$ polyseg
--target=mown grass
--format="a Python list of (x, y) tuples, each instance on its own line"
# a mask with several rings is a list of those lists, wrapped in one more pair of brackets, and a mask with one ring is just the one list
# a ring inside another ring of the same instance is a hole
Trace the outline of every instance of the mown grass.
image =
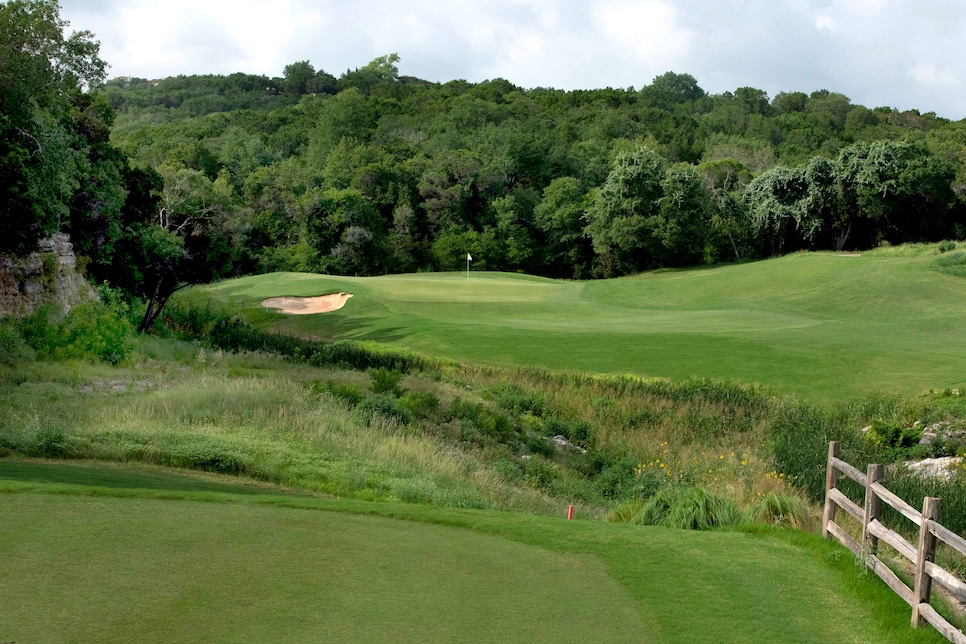
[[(379, 342), (433, 356), (500, 365), (539, 365), (556, 370), (598, 373), (625, 373), (681, 379), (694, 376), (762, 384), (818, 402), (842, 401), (881, 390), (913, 394), (932, 388), (958, 387), (964, 382), (960, 366), (966, 357), (966, 337), (956, 331), (966, 322), (966, 281), (934, 270), (937, 258), (948, 263), (952, 257), (930, 247), (877, 250), (855, 258), (828, 253), (809, 253), (742, 265), (678, 272), (664, 272), (597, 282), (564, 282), (506, 274), (438, 274), (353, 278), (283, 273), (244, 278), (206, 287), (205, 294), (225, 302), (254, 322), (297, 335)], [(258, 307), (262, 298), (283, 295), (313, 295), (342, 291), (355, 293), (342, 310), (325, 314), (287, 317)]]
[(182, 491), (183, 481), (165, 483), (161, 471), (154, 480), (157, 489), (132, 489), (114, 469), (99, 478), (106, 485), (94, 487), (65, 483), (74, 475), (82, 485), (93, 479), (76, 468), (55, 476), (61, 483), (0, 481), (0, 550), (0, 639), (14, 641), (380, 641), (500, 641), (739, 642), (753, 641), (942, 642), (931, 629), (910, 630), (904, 604), (873, 577), (860, 574), (844, 551), (813, 536), (786, 530), (704, 533), (493, 512), (288, 496)]

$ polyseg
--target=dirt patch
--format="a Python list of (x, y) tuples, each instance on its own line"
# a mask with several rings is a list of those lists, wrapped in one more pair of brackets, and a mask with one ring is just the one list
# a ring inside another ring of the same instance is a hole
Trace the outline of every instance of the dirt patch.
[(354, 296), (349, 293), (342, 292), (338, 293), (314, 297), (277, 297), (265, 299), (261, 303), (262, 307), (278, 309), (280, 313), (299, 315), (331, 312), (341, 309), (349, 298)]
[(862, 255), (859, 253), (839, 253), (838, 256), (843, 257), (859, 257)]

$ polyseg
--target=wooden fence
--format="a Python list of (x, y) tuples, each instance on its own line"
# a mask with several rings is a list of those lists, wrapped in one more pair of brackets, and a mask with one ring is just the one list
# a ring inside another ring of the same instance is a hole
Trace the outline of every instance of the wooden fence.
[[(921, 512), (884, 487), (883, 465), (869, 465), (866, 474), (839, 458), (839, 442), (833, 441), (829, 446), (823, 528), (825, 538), (834, 537), (849, 549), (912, 607), (912, 626), (919, 627), (924, 620), (934, 627), (950, 641), (956, 644), (966, 644), (966, 635), (951, 624), (930, 605), (932, 581), (936, 581), (960, 597), (966, 597), (966, 583), (934, 563), (937, 538), (966, 557), (966, 539), (939, 524), (940, 498), (925, 497)], [(878, 558), (878, 548), (880, 540), (892, 547), (915, 567), (914, 584), (911, 589), (888, 567)], [(880, 520), (883, 501), (919, 528), (918, 548), (911, 544), (901, 535), (882, 524)], [(839, 472), (865, 488), (865, 504), (864, 509), (836, 488)], [(834, 521), (839, 508), (857, 520), (861, 526), (861, 538), (857, 540)]]

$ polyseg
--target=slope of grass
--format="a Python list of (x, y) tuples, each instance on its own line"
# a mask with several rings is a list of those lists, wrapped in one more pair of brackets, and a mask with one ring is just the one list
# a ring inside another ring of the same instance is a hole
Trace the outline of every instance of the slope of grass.
[(942, 642), (930, 629), (911, 630), (903, 603), (872, 577), (861, 575), (841, 549), (801, 533), (770, 530), (702, 533), (501, 513), (272, 495), (261, 496), (185, 491), (182, 478), (166, 483), (164, 472), (155, 472), (154, 490), (129, 488), (116, 468), (103, 473), (100, 487), (85, 487), (93, 478), (75, 468), (51, 476), (61, 483), (0, 481), (0, 641), (373, 641), (830, 642)]
[[(966, 322), (966, 280), (932, 270), (938, 251), (926, 247), (875, 251), (855, 257), (824, 253), (809, 253), (742, 265), (680, 272), (661, 272), (613, 280), (577, 283), (503, 274), (428, 274), (359, 278), (287, 274), (253, 276), (206, 287), (209, 294), (236, 307), (253, 321), (286, 332), (328, 339), (370, 340), (434, 355), (502, 365), (539, 365), (558, 370), (636, 374), (677, 378), (697, 376), (764, 384), (818, 401), (843, 400), (880, 389), (912, 394), (931, 388), (957, 387), (965, 381), (961, 365), (966, 358), (966, 336), (958, 332)], [(283, 295), (316, 295), (347, 290), (355, 295), (341, 311), (307, 316), (285, 316), (259, 308), (261, 298)]]

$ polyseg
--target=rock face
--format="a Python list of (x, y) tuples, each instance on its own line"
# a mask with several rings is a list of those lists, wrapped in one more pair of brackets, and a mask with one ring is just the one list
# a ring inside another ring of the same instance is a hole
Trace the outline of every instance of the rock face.
[(43, 304), (53, 303), (66, 312), (78, 304), (97, 298), (96, 291), (77, 270), (73, 248), (66, 233), (59, 233), (40, 242), (40, 250), (25, 257), (0, 255), (0, 316), (9, 315), (21, 316), (30, 314)]

